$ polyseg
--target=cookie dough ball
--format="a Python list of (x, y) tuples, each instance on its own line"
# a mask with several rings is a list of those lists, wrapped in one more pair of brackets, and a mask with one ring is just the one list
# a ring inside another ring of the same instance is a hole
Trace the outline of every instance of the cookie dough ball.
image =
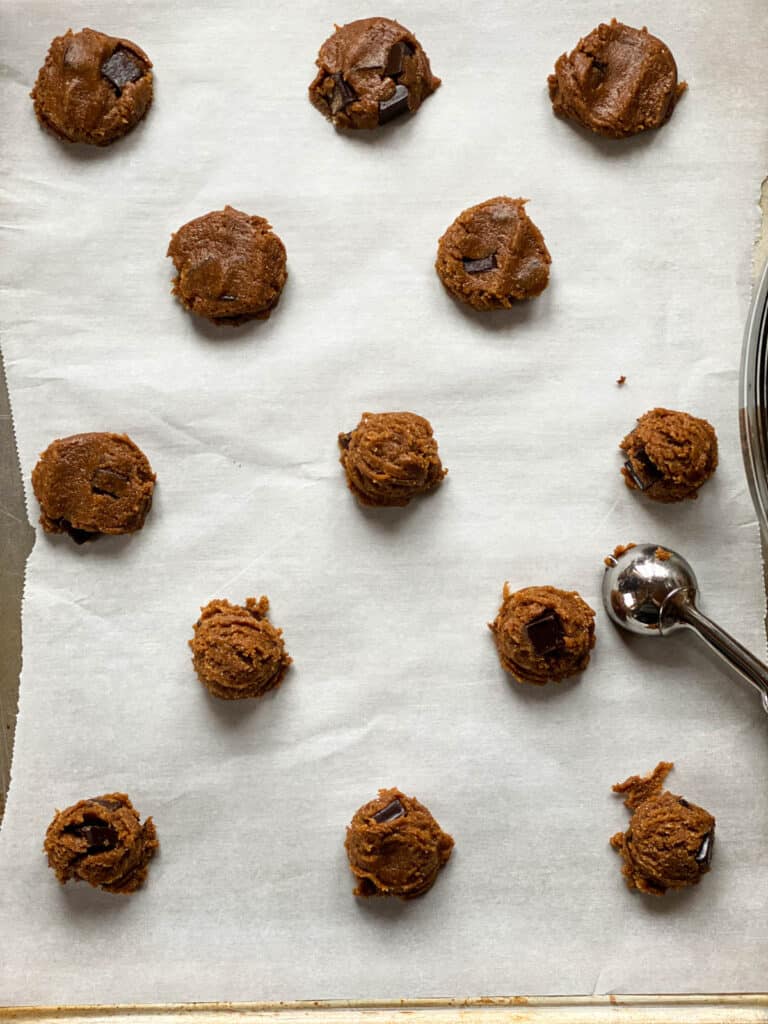
[(623, 873), (628, 887), (648, 894), (662, 896), (669, 889), (679, 889), (697, 884), (710, 867), (714, 844), (715, 818), (704, 809), (662, 788), (665, 779), (674, 764), (661, 761), (650, 776), (643, 777), (633, 776), (613, 787), (614, 792), (626, 794), (625, 804), (634, 812), (626, 832), (618, 832), (609, 840), (624, 860)]
[(548, 80), (550, 97), (556, 114), (573, 119), (598, 134), (613, 138), (627, 137), (663, 124), (669, 119), (680, 96), (686, 88), (686, 83), (678, 83), (676, 63), (668, 47), (644, 28), (639, 30), (614, 20), (609, 24), (601, 24), (582, 40), (570, 54), (564, 54), (557, 60), (554, 73)]
[(40, 522), (47, 533), (67, 533), (79, 544), (103, 534), (120, 535), (140, 530), (150, 509), (156, 477), (145, 455), (127, 435), (101, 432), (74, 435), (53, 441), (42, 454), (32, 473), (32, 487), (41, 508)]
[(336, 28), (336, 32), (323, 43), (316, 61), (318, 72), (309, 89), (309, 98), (313, 105), (339, 129), (374, 129), (409, 111), (416, 111), (425, 99), (439, 87), (441, 81), (432, 74), (428, 57), (413, 34), (395, 21), (384, 18), (367, 18)]
[(500, 196), (488, 200), (462, 212), (439, 240), (436, 270), (446, 289), (458, 300), (482, 311), (511, 307), (514, 303), (538, 296), (547, 286), (551, 259), (542, 235), (525, 211), (526, 200)]
[(62, 140), (104, 146), (109, 145), (129, 132), (145, 115), (152, 101), (153, 89), (152, 63), (142, 49), (129, 40), (109, 36), (85, 27), (78, 33), (68, 32), (52, 41), (45, 61), (31, 94), (36, 115), (41, 125)]
[(488, 625), (493, 634), (502, 667), (519, 682), (542, 685), (550, 681), (559, 682), (586, 669), (595, 643), (594, 628), (595, 611), (574, 591), (567, 592), (550, 586), (535, 586), (512, 592), (505, 582), (502, 603), (494, 622)]
[(627, 456), (622, 471), (627, 488), (640, 491), (653, 500), (669, 503), (697, 497), (697, 491), (714, 473), (718, 463), (718, 445), (715, 430), (706, 420), (681, 412), (656, 407), (640, 417), (634, 430), (621, 441), (620, 448)]
[(443, 832), (427, 808), (414, 798), (406, 796), (397, 789), (380, 789), (378, 797), (361, 807), (355, 814), (347, 830), (345, 845), (351, 870), (358, 881), (353, 894), (364, 897), (391, 895), (406, 899), (421, 896), (432, 887), (439, 871), (449, 859), (454, 843), (452, 836)]
[(226, 206), (223, 210), (209, 213), (184, 225), (172, 236), (167, 253), (175, 265), (177, 276), (173, 283), (173, 293), (186, 309), (218, 325), (236, 326), (253, 319), (266, 320), (277, 305), (287, 278), (285, 246), (266, 220)]
[(228, 700), (260, 697), (280, 685), (292, 660), (287, 654), (280, 629), (275, 628), (267, 618), (269, 600), (263, 596), (258, 600), (248, 597), (245, 607), (234, 605), (225, 600), (214, 600), (201, 609), (201, 616), (195, 624), (193, 640), (188, 641), (193, 653), (193, 663), (198, 677), (213, 696)]
[(109, 893), (128, 894), (138, 889), (146, 878), (149, 862), (159, 845), (151, 816), (142, 823), (128, 796), (123, 793), (109, 793), (101, 796), (82, 800), (63, 811), (58, 811), (46, 832), (44, 847), (50, 865), (62, 885), (71, 879), (86, 882)]
[(410, 412), (366, 413), (352, 432), (339, 434), (338, 441), (341, 451), (340, 461), (345, 471), (348, 485), (361, 504), (369, 506), (406, 506), (413, 497), (437, 487), (448, 471), (443, 469), (431, 424), (425, 418)]

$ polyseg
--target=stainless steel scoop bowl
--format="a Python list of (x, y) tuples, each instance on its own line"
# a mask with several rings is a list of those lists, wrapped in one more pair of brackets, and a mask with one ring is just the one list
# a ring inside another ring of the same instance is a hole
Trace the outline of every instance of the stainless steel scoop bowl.
[(631, 632), (645, 636), (663, 637), (683, 628), (694, 631), (725, 661), (759, 692), (764, 709), (768, 713), (768, 667), (697, 608), (698, 585), (693, 569), (682, 555), (654, 544), (641, 544), (630, 548), (617, 557), (610, 557), (603, 578), (602, 596), (607, 613), (614, 623)]

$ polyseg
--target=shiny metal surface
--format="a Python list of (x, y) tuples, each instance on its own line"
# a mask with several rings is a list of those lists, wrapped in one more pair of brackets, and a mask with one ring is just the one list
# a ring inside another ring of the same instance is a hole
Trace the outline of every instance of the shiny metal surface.
[(755, 291), (745, 330), (740, 373), (740, 425), (742, 449), (749, 486), (764, 538), (768, 538), (768, 262)]
[(683, 628), (694, 631), (732, 668), (759, 692), (764, 710), (768, 713), (768, 667), (697, 608), (698, 586), (694, 570), (682, 555), (655, 544), (640, 544), (629, 549), (617, 557), (610, 557), (604, 573), (602, 590), (603, 602), (609, 616), (615, 624), (635, 634), (661, 637)]

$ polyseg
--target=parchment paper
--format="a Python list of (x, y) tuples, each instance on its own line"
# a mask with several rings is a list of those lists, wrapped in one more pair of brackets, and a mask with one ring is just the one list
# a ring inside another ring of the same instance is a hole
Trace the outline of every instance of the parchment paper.
[[(160, 481), (144, 532), (83, 546), (38, 534), (27, 572), (21, 700), (12, 787), (0, 842), (0, 996), (9, 1003), (762, 990), (768, 977), (768, 723), (753, 693), (725, 674), (693, 639), (625, 640), (598, 611), (598, 647), (580, 680), (539, 690), (516, 685), (501, 672), (488, 629), (505, 582), (575, 587), (597, 608), (603, 556), (619, 542), (653, 540), (682, 550), (698, 569), (705, 611), (763, 654), (759, 537), (741, 466), (736, 382), (760, 179), (768, 164), (764, 92), (768, 9), (762, 0), (687, 2), (389, 2), (385, 11), (417, 32), (445, 84), (417, 115), (373, 135), (338, 136), (305, 99), (315, 53), (335, 22), (381, 12), (353, 3), (139, 3), (17, 1), (3, 3), (4, 347), (31, 520), (38, 519), (28, 474), (52, 438), (86, 430), (127, 431), (148, 454)], [(545, 82), (556, 56), (612, 14), (663, 36), (691, 87), (665, 129), (629, 142), (600, 141), (552, 117)], [(72, 25), (133, 37), (156, 63), (157, 98), (145, 124), (107, 151), (64, 146), (37, 129), (28, 93), (51, 38)], [(273, 318), (235, 331), (206, 327), (170, 297), (169, 235), (183, 222), (226, 203), (268, 217), (288, 247), (290, 279)], [(445, 294), (432, 268), (438, 236), (464, 207), (501, 193), (525, 196), (553, 254), (552, 282), (541, 298), (506, 315), (465, 312)], [(607, 839), (629, 819), (610, 785), (665, 758), (677, 763), (669, 784), (718, 816), (714, 869), (698, 888), (657, 901), (627, 891)], [(422, 799), (456, 840), (455, 854), (430, 895), (412, 903), (355, 902), (342, 844), (346, 822), (382, 786), (394, 784)], [(156, 821), (162, 846), (145, 890), (128, 899), (54, 881), (40, 847), (54, 808), (116, 788)], [(431, 418), (449, 475), (441, 491), (403, 511), (363, 511), (344, 487), (335, 438), (366, 410), (411, 409)], [(278, 693), (247, 705), (211, 700), (193, 676), (187, 643), (200, 604), (267, 593), (296, 665)], [(638, 415), (659, 404), (707, 416), (720, 434), (721, 467), (696, 502), (658, 508), (622, 486), (616, 445)]]

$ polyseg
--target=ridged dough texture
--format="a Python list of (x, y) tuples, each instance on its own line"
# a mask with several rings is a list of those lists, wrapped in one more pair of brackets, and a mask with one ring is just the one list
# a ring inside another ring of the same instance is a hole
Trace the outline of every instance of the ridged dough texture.
[[(521, 683), (543, 685), (551, 681), (558, 682), (585, 670), (590, 660), (590, 653), (595, 644), (594, 611), (575, 591), (564, 591), (551, 586), (533, 586), (512, 592), (506, 582), (503, 589), (503, 600), (496, 617), (489, 627), (493, 634), (501, 666)], [(557, 648), (548, 653), (539, 653), (529, 635), (530, 625), (543, 617), (552, 618), (561, 634)]]
[(636, 427), (621, 441), (620, 449), (625, 452), (630, 466), (621, 468), (625, 483), (630, 489), (639, 490), (652, 500), (669, 503), (697, 497), (698, 490), (714, 473), (718, 464), (718, 444), (715, 430), (709, 422), (686, 413), (662, 408), (654, 408), (639, 418)]
[(622, 871), (628, 887), (650, 895), (662, 896), (670, 889), (675, 890), (698, 884), (702, 876), (709, 871), (714, 845), (715, 819), (709, 812), (677, 795), (662, 789), (664, 781), (674, 765), (670, 762), (660, 762), (648, 777), (633, 776), (613, 786), (614, 792), (626, 794), (625, 803), (634, 813), (626, 831), (617, 833), (609, 840), (625, 861)]
[(339, 434), (338, 440), (341, 451), (340, 461), (345, 471), (349, 488), (364, 506), (405, 506), (415, 496), (434, 489), (440, 484), (447, 472), (442, 466), (432, 428), (428, 420), (411, 412), (365, 413), (356, 428), (349, 433)]
[(151, 817), (142, 823), (127, 794), (116, 792), (82, 800), (67, 809), (57, 812), (46, 832), (44, 848), (49, 864), (62, 884), (72, 879), (85, 882), (110, 893), (130, 894), (141, 886), (147, 875), (149, 863), (159, 845), (155, 827)]
[[(454, 843), (453, 838), (442, 830), (427, 808), (414, 798), (406, 796), (396, 788), (379, 790), (378, 796), (357, 811), (347, 829), (345, 844), (351, 870), (357, 881), (355, 896), (396, 896), (406, 900), (421, 896), (432, 887), (440, 870), (449, 859)], [(384, 820), (375, 820), (377, 815)]]
[(247, 598), (245, 606), (232, 605), (226, 600), (214, 600), (201, 609), (201, 616), (195, 624), (193, 637), (189, 642), (193, 655), (193, 664), (199, 679), (214, 697), (229, 700), (261, 697), (281, 684), (292, 661), (286, 651), (281, 630), (272, 625), (267, 616), (270, 601), (263, 595), (258, 601), (254, 598)]

